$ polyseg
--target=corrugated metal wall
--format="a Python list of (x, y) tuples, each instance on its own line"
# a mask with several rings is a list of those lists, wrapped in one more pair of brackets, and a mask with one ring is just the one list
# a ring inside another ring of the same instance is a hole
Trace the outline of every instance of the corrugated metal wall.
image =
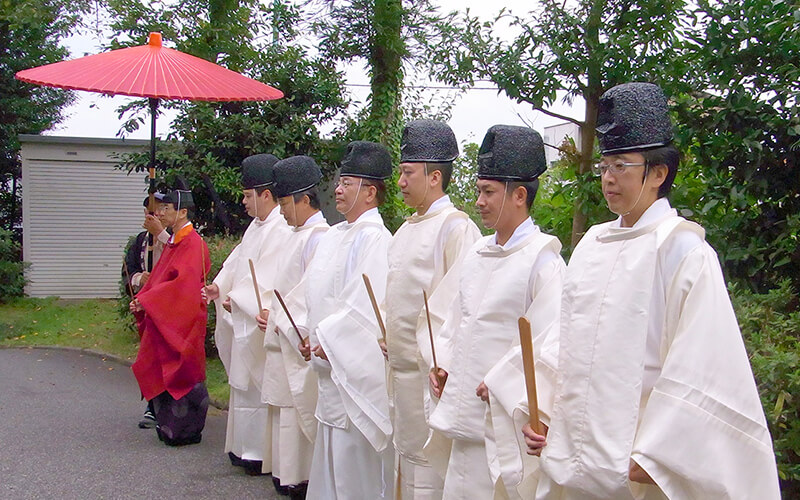
[(122, 153), (146, 147), (147, 141), (69, 138), (45, 136), (20, 136), (22, 147), (23, 241), (24, 260), (30, 263), (26, 293), (33, 297), (58, 296), (62, 298), (97, 298), (116, 297), (124, 248), (130, 236), (140, 233), (143, 215), (141, 202), (146, 193), (145, 174), (135, 173), (130, 176), (115, 167), (114, 153)]

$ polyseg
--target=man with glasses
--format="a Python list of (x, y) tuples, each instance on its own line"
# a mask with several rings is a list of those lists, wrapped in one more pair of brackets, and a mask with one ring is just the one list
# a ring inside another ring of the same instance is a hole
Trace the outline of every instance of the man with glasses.
[(310, 334), (308, 340), (297, 346), (311, 362), (318, 379), (318, 397), (315, 415), (319, 421), (308, 487), (308, 497), (316, 499), (376, 499), (391, 495), (393, 455), (385, 363), (378, 341), (381, 333), (361, 275), (369, 276), (378, 304), (383, 298), (388, 268), (387, 251), (392, 235), (385, 227), (377, 208), (386, 200), (385, 180), (391, 176), (392, 161), (388, 150), (379, 143), (356, 141), (349, 144), (341, 166), (340, 177), (335, 192), (336, 208), (347, 220), (333, 226), (322, 236), (306, 273), (310, 278), (305, 290), (307, 314), (302, 328)]
[(216, 316), (215, 342), (229, 378), (230, 396), (225, 449), (233, 465), (242, 466), (248, 475), (261, 475), (265, 449), (269, 449), (270, 436), (267, 432), (269, 421), (267, 404), (262, 402), (262, 382), (266, 352), (264, 345), (264, 332), (259, 329), (255, 316), (268, 314), (259, 310), (249, 261), (253, 262), (262, 303), (266, 303), (279, 270), (276, 265), (284, 242), (291, 232), (280, 212), (273, 190), (274, 183), (273, 166), (279, 160), (271, 154), (258, 154), (243, 159), (242, 167), (243, 204), (249, 216), (254, 217), (240, 242), (227, 258), (212, 284), (204, 287), (203, 292), (208, 301), (215, 300)]
[(673, 136), (666, 98), (658, 86), (646, 83), (627, 83), (608, 90), (600, 99), (597, 131), (603, 160), (594, 169), (601, 176), (603, 194), (610, 210), (619, 216), (616, 220), (591, 227), (573, 252), (565, 277), (558, 355), (558, 381), (553, 405), (543, 407), (543, 421), (551, 426), (540, 436), (527, 427), (523, 430), (530, 454), (541, 454), (541, 473), (535, 498), (780, 498), (771, 439), (743, 343), (716, 254), (704, 240), (704, 229), (679, 217), (667, 199), (679, 162), (679, 153), (672, 143)]

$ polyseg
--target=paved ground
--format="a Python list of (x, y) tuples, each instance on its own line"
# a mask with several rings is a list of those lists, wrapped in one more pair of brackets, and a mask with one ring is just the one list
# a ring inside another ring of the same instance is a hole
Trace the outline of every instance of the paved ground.
[(108, 498), (243, 498), (278, 499), (269, 476), (249, 477), (239, 468), (233, 467), (223, 453), (226, 414), (211, 407), (201, 444), (177, 448), (167, 447), (157, 440), (155, 430), (138, 430), (137, 423), (145, 407), (130, 368), (112, 361), (74, 351), (31, 349), (0, 349), (0, 499), (55, 498), (69, 499)]

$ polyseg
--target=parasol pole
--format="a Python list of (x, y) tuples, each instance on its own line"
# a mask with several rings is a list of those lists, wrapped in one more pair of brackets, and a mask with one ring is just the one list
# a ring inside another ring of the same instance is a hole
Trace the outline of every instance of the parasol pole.
[[(158, 103), (158, 98), (148, 98), (151, 115), (151, 132), (150, 155), (150, 159), (148, 171), (149, 177), (149, 192), (148, 211), (151, 215), (155, 215), (155, 203), (154, 194), (156, 190), (155, 179), (156, 147), (156, 122)], [(147, 259), (147, 267), (148, 271), (152, 271), (153, 265), (153, 257), (154, 235), (148, 232)]]
[(366, 274), (361, 274), (370, 299), (379, 326), (382, 334), (382, 338), (385, 344), (386, 340), (386, 332), (385, 328), (375, 296), (369, 279)]
[(521, 350), (522, 354), (524, 375), (527, 391), (529, 410), (529, 423), (534, 432), (541, 435), (542, 431), (539, 417), (534, 365), (534, 354), (531, 336), (531, 325), (527, 318), (521, 316), (518, 321)]

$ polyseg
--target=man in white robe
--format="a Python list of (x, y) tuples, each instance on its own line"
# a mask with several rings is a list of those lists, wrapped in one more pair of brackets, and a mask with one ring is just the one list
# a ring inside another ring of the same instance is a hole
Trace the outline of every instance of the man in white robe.
[(377, 208), (385, 199), (384, 180), (392, 174), (392, 160), (385, 147), (377, 143), (357, 141), (350, 144), (341, 165), (341, 177), (335, 192), (337, 209), (347, 220), (334, 226), (323, 236), (307, 271), (308, 278), (305, 289), (308, 312), (304, 326), (310, 334), (309, 342), (299, 346), (311, 361), (318, 378), (318, 396), (316, 415), (319, 422), (308, 488), (308, 498), (339, 500), (392, 498), (393, 455), (385, 363), (378, 341), (381, 333), (362, 278), (365, 273), (371, 281), (378, 304), (383, 298), (388, 268), (387, 251), (391, 235), (384, 225)]
[(614, 87), (601, 96), (597, 130), (603, 159), (594, 169), (601, 176), (603, 193), (610, 210), (619, 215), (619, 219), (592, 227), (577, 246), (570, 261), (564, 286), (554, 405), (544, 411), (551, 417), (546, 436), (523, 429), (531, 453), (541, 453), (541, 472), (535, 497), (565, 499), (698, 498), (780, 498), (776, 466), (770, 436), (748, 359), (716, 254), (704, 240), (704, 229), (679, 217), (666, 199), (676, 174), (680, 155), (674, 145), (666, 98), (656, 84), (630, 83)]
[[(278, 492), (293, 498), (304, 498), (310, 471), (317, 422), (314, 416), (317, 397), (317, 382), (315, 373), (298, 349), (298, 335), (274, 293), (265, 319), (265, 314), (255, 316), (260, 328), (265, 331), (264, 344), (266, 351), (261, 400), (268, 404), (269, 432), (271, 439), (266, 441), (262, 470), (271, 472)], [(274, 290), (280, 293), (295, 324), (306, 324), (305, 289), (303, 282), (309, 264), (320, 240), (329, 227), (320, 209), (319, 194), (316, 187), (322, 176), (319, 168), (313, 159), (307, 156), (295, 156), (277, 162), (273, 168), (275, 183), (273, 190), (278, 200), (281, 213), (292, 230), (291, 235), (282, 243), (280, 272), (274, 283)]]
[(262, 463), (268, 439), (268, 406), (262, 402), (262, 379), (265, 361), (264, 334), (259, 328), (255, 316), (260, 314), (249, 264), (253, 260), (263, 305), (270, 296), (273, 282), (278, 272), (277, 266), (283, 242), (291, 234), (271, 190), (273, 183), (273, 166), (278, 160), (273, 155), (259, 154), (245, 158), (242, 165), (243, 203), (253, 220), (246, 230), (241, 242), (229, 255), (212, 284), (204, 288), (206, 299), (215, 301), (216, 317), (215, 342), (229, 378), (230, 396), (225, 448), (234, 465), (243, 466), (248, 474), (257, 475), (262, 473)]
[(451, 176), (453, 160), (458, 156), (458, 146), (452, 130), (445, 123), (432, 120), (416, 120), (407, 124), (403, 132), (398, 184), (405, 203), (417, 211), (396, 231), (389, 249), (389, 265), (385, 301), (390, 397), (392, 401), (392, 418), (398, 487), (402, 499), (441, 499), (443, 480), (429, 465), (422, 451), (429, 432), (424, 406), (428, 383), (428, 368), (420, 365), (420, 351), (417, 341), (417, 321), (424, 318), (422, 290), (431, 295), (448, 272), (480, 236), (478, 228), (465, 213), (456, 209), (445, 192)]
[[(483, 380), (491, 368), (519, 343), (518, 319), (524, 315), (530, 319), (537, 335), (557, 321), (564, 265), (559, 253), (561, 246), (556, 238), (541, 232), (529, 215), (538, 185), (538, 176), (547, 169), (543, 143), (538, 133), (529, 128), (497, 125), (489, 129), (479, 152), (478, 188), (479, 192), (477, 203), (483, 224), (497, 232), (477, 241), (469, 250), (458, 267), (458, 293), (436, 343), (439, 371), (429, 373), (433, 394), (441, 397), (429, 420), (434, 432), (426, 448), (435, 466), (446, 466), (443, 499), (505, 498), (511, 496), (490, 472), (498, 449), (487, 450), (487, 443), (493, 443), (493, 436), (486, 420), (490, 419), (489, 392)], [(496, 443), (519, 453), (517, 443)]]

